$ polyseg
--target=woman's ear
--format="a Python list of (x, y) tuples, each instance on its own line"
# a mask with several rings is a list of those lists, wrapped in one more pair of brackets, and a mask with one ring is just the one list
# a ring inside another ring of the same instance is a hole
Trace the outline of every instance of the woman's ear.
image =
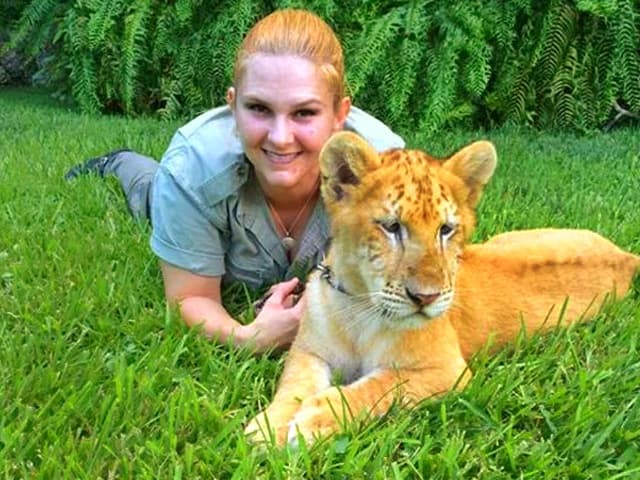
[(336, 112), (336, 116), (334, 126), (334, 132), (343, 130), (345, 122), (351, 107), (351, 101), (350, 97), (343, 97), (338, 104)]
[(235, 101), (236, 97), (235, 93), (235, 88), (233, 87), (229, 87), (227, 91), (226, 98), (227, 103), (228, 105), (231, 109), (233, 111), (235, 107)]

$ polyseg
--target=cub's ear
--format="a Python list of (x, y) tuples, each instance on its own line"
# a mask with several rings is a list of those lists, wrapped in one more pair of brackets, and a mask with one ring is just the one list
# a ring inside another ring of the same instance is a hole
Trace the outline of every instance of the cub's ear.
[(358, 186), (365, 174), (379, 166), (379, 155), (369, 143), (357, 134), (347, 131), (341, 131), (331, 136), (324, 146), (320, 153), (320, 167), (322, 179), (322, 194), (326, 203), (343, 200), (350, 188)]
[(477, 141), (463, 148), (444, 162), (443, 167), (461, 179), (469, 189), (466, 201), (472, 208), (476, 206), (480, 198), (483, 189), (494, 173), (497, 163), (497, 155), (495, 147), (491, 142), (485, 141)]

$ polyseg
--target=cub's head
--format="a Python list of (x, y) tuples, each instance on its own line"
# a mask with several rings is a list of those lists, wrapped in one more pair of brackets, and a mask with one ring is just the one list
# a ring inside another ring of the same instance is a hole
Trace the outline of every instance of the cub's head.
[(321, 152), (322, 195), (330, 219), (332, 239), (329, 262), (337, 281), (348, 294), (373, 306), (378, 316), (391, 325), (403, 328), (415, 326), (425, 319), (437, 317), (447, 310), (453, 299), (455, 277), (463, 247), (475, 224), (475, 209), (484, 186), (492, 176), (497, 161), (495, 149), (491, 143), (484, 141), (471, 144), (444, 161), (437, 160), (420, 151), (412, 150), (392, 150), (379, 154), (362, 138), (350, 132), (341, 132), (332, 136)]

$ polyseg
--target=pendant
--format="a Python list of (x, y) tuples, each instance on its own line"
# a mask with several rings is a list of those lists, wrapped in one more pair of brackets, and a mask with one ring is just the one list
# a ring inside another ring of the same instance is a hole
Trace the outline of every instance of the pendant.
[(287, 252), (291, 251), (296, 245), (296, 240), (292, 237), (288, 235), (283, 237), (281, 241), (284, 248)]

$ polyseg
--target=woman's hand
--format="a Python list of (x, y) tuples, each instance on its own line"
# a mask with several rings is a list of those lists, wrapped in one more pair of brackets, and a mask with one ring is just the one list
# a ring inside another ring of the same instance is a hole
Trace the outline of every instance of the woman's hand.
[[(303, 291), (304, 293), (305, 285), (300, 280), (297, 283), (285, 299), (284, 305), (291, 307), (295, 305), (302, 296)], [(256, 317), (259, 314), (267, 300), (270, 298), (276, 288), (277, 288), (281, 285), (287, 284), (289, 282), (283, 282), (271, 286), (267, 292), (259, 299), (253, 302), (253, 306)]]
[(270, 295), (264, 302), (261, 310), (252, 323), (248, 325), (241, 325), (238, 321), (231, 317), (221, 303), (221, 278), (196, 275), (163, 262), (161, 262), (166, 298), (170, 303), (179, 305), (180, 313), (187, 326), (200, 326), (204, 334), (213, 340), (224, 343), (230, 341), (239, 346), (243, 345), (257, 352), (262, 352), (274, 348), (284, 348), (291, 344), (295, 336), (302, 315), (303, 307), (301, 302), (296, 303), (299, 280), (295, 279), (274, 285), (270, 290)]
[(259, 312), (255, 319), (252, 323), (241, 328), (240, 337), (249, 342), (253, 339), (256, 350), (261, 351), (274, 347), (285, 348), (291, 344), (296, 335), (304, 307), (304, 297), (300, 298), (299, 293), (300, 282), (296, 277), (288, 281), (276, 284), (270, 288), (265, 300), (261, 304)]

